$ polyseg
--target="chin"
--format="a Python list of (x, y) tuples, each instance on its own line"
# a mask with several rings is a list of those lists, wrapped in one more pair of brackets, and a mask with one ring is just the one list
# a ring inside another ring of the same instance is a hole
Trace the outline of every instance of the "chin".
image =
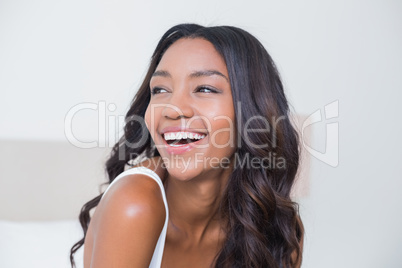
[(169, 176), (175, 179), (182, 181), (188, 181), (200, 175), (203, 171), (203, 165), (201, 164), (196, 165), (193, 161), (189, 160), (192, 158), (180, 158), (172, 156), (168, 157), (164, 156), (162, 156), (163, 161)]
[(190, 168), (186, 169), (172, 168), (167, 168), (167, 169), (169, 176), (170, 177), (180, 181), (189, 181), (193, 179), (199, 175), (201, 173), (197, 170), (195, 170)]

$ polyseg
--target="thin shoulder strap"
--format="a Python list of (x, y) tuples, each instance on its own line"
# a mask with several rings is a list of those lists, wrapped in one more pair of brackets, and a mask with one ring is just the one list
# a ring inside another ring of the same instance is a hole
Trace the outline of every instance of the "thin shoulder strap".
[(165, 202), (165, 206), (167, 205), (164, 187), (162, 181), (158, 175), (152, 170), (148, 168), (142, 166), (131, 168), (127, 170), (126, 170), (120, 174), (112, 181), (103, 194), (103, 197), (106, 193), (111, 187), (113, 185), (119, 180), (124, 177), (130, 175), (137, 174), (141, 174), (146, 175), (151, 178), (155, 180), (158, 184), (161, 190), (164, 202)]
[(156, 245), (151, 262), (149, 268), (160, 268), (162, 260), (164, 248), (166, 237), (169, 215), (168, 206), (164, 187), (162, 181), (158, 175), (152, 170), (145, 167), (135, 167), (127, 170), (123, 172), (115, 178), (105, 191), (103, 197), (105, 194), (115, 182), (124, 177), (128, 175), (137, 174), (142, 174), (147, 176), (155, 180), (158, 184), (160, 188), (163, 200), (165, 206), (166, 214), (164, 226), (162, 230)]

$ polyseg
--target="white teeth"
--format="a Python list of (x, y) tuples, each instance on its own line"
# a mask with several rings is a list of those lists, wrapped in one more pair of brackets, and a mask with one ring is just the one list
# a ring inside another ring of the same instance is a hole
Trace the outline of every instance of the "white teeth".
[(167, 132), (169, 133), (164, 133), (164, 135), (163, 135), (165, 140), (173, 140), (190, 139), (202, 139), (206, 136), (203, 134), (200, 135), (200, 134), (189, 132)]

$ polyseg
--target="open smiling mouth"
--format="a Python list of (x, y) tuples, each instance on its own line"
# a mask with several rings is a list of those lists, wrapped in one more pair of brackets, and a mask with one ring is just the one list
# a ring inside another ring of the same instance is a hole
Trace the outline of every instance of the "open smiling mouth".
[(178, 147), (192, 143), (198, 142), (199, 141), (206, 137), (206, 134), (190, 132), (167, 132), (163, 134), (162, 135), (162, 136), (168, 145), (174, 147)]

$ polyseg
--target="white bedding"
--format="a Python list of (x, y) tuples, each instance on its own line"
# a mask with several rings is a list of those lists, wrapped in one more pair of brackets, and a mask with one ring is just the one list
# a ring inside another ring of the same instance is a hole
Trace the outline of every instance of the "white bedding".
[[(0, 267), (5, 268), (67, 268), (71, 267), (69, 263), (69, 251), (72, 245), (82, 237), (82, 230), (79, 224), (78, 220), (50, 221), (27, 221), (23, 222), (13, 221), (4, 221), (0, 220)], [(76, 255), (77, 268), (82, 268), (83, 249), (81, 248)]]

